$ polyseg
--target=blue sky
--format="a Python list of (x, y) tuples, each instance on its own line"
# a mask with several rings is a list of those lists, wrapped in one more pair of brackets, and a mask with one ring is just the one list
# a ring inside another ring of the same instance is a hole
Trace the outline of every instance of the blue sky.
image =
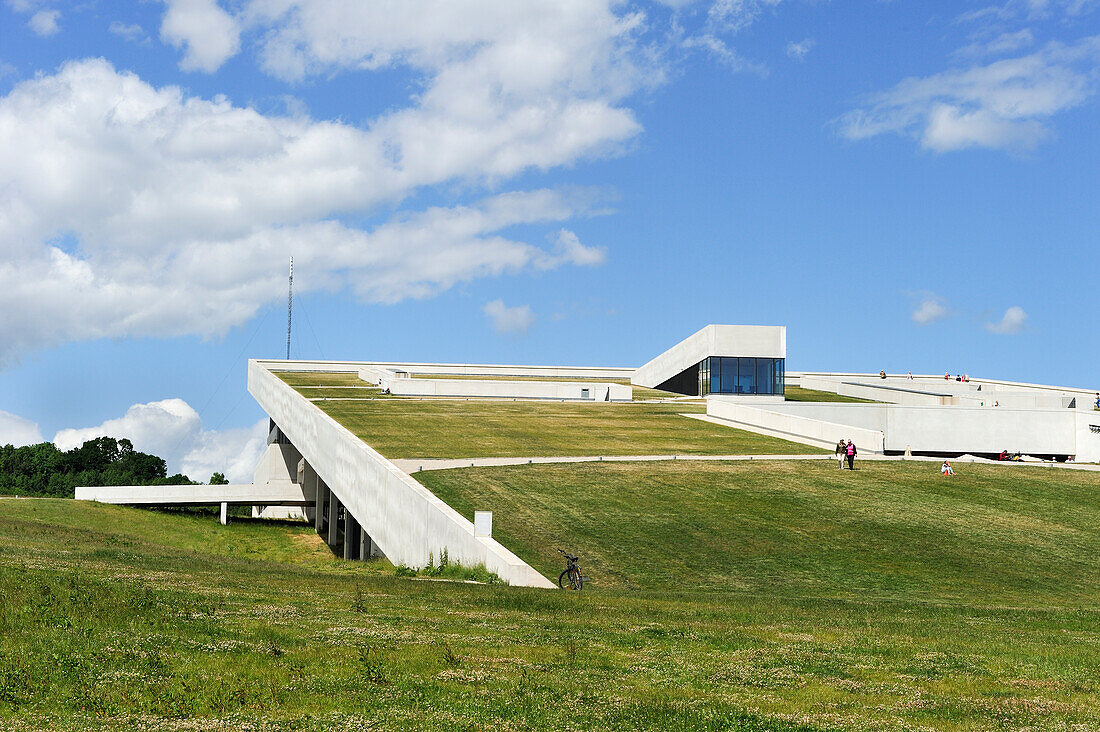
[(1100, 152), (1100, 0), (1022, 0), (924, 3), (745, 0), (346, 3), (335, 0), (175, 0), (129, 3), (5, 0), (0, 18), (0, 443), (52, 439), (64, 446), (102, 431), (128, 437), (202, 480), (215, 468), (247, 480), (263, 415), (244, 389), (246, 358), (284, 355), (287, 259), (296, 260), (295, 358), (637, 365), (708, 322), (787, 325), (789, 369), (944, 372), (1099, 388)]

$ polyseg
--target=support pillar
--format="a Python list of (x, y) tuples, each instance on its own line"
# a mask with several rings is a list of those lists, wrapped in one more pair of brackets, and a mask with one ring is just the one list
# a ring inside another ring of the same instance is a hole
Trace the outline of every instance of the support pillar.
[(228, 519), (228, 504), (225, 502), (220, 502), (220, 514), (219, 518), (221, 526), (227, 525)]
[(326, 540), (330, 547), (336, 548), (339, 538), (338, 529), (339, 519), (340, 503), (337, 497), (329, 490), (328, 501), (328, 523)]
[(345, 506), (345, 521), (343, 543), (343, 559), (348, 560), (359, 559), (359, 557), (361, 527), (352, 515), (347, 511)]
[(329, 492), (327, 486), (318, 476), (316, 482), (314, 524), (315, 530), (320, 534), (324, 527), (324, 523), (326, 515), (326, 504)]
[(372, 540), (365, 530), (360, 527), (359, 536), (359, 559), (366, 561), (372, 558)]

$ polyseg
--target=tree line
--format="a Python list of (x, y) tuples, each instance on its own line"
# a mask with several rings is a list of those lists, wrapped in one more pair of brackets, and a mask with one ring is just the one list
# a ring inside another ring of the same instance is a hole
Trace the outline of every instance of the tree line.
[(46, 442), (17, 448), (10, 444), (0, 447), (0, 493), (12, 495), (63, 497), (73, 498), (75, 486), (144, 485), (176, 485), (197, 483), (180, 473), (168, 477), (165, 459), (135, 450), (130, 440), (103, 436), (87, 441), (81, 446), (62, 452), (52, 443)]

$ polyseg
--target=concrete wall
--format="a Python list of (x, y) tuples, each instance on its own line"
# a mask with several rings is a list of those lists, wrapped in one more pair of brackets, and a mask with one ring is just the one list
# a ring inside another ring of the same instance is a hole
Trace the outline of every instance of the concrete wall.
[(784, 435), (827, 449), (834, 447), (839, 439), (852, 439), (860, 452), (883, 453), (884, 436), (881, 431), (865, 429), (821, 419), (776, 411), (770, 408), (759, 408), (713, 396), (707, 398), (707, 414), (752, 430), (763, 430), (770, 434)]
[(383, 385), (396, 395), (458, 397), (504, 398), (603, 401), (632, 401), (632, 390), (629, 386), (604, 382), (516, 381), (500, 380), (394, 378), (382, 380)]
[(1076, 414), (1076, 461), (1081, 462), (1100, 462), (1100, 411), (1095, 411), (1091, 410), (1075, 410)]
[(453, 560), (469, 566), (483, 564), (511, 584), (552, 588), (553, 584), (493, 539), (475, 536), (472, 522), (459, 514), (429, 491), (269, 372), (261, 362), (251, 360), (248, 371), (248, 390), (329, 488), (392, 562), (412, 566), (425, 566), (431, 553), (437, 555), (444, 546)]
[(1080, 402), (1080, 397), (1062, 390), (1038, 390), (1027, 387), (971, 381), (961, 382), (929, 379), (911, 380), (895, 377), (884, 379), (872, 377), (841, 377), (813, 375), (801, 377), (800, 384), (805, 388), (865, 399), (909, 406), (941, 406), (958, 405), (976, 407), (1002, 407), (1044, 409), (1068, 408), (1075, 398)]
[(655, 387), (709, 356), (729, 356), (786, 358), (786, 331), (784, 326), (747, 326), (710, 324), (659, 355), (635, 371), (631, 382), (640, 386)]
[[(870, 437), (860, 435), (859, 429), (881, 434), (881, 449), (892, 451), (982, 453), (998, 453), (1003, 450), (1033, 454), (1075, 454), (1082, 463), (1100, 459), (1100, 436), (1081, 426), (1089, 421), (1090, 413), (1079, 410), (917, 406), (886, 404), (861, 404), (790, 402), (765, 407), (751, 412), (712, 397), (708, 399), (708, 414), (775, 431), (780, 431), (819, 441), (831, 433), (833, 442), (840, 437), (854, 439), (858, 447)], [(1100, 412), (1093, 412), (1091, 423), (1100, 425)]]
[(581, 380), (588, 379), (629, 379), (634, 372), (634, 368), (622, 367), (585, 367), (487, 364), (458, 364), (411, 362), (366, 362), (257, 360), (270, 370), (297, 371), (324, 371), (357, 373), (364, 367), (404, 371), (415, 374), (510, 376), (570, 378)]
[(975, 453), (995, 453), (1005, 450), (1036, 454), (1074, 454), (1076, 450), (1076, 435), (1075, 410), (1035, 410), (956, 407), (945, 408), (894, 406), (887, 408), (886, 450), (903, 450), (908, 446), (915, 451)]
[(787, 402), (779, 405), (767, 405), (764, 409), (781, 413), (855, 427), (875, 432), (883, 432), (887, 426), (887, 412), (890, 405), (880, 404), (833, 403)]

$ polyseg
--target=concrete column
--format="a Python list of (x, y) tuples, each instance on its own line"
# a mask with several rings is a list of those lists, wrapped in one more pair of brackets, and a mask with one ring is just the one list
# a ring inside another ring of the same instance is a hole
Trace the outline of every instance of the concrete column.
[(343, 559), (348, 560), (359, 559), (360, 540), (361, 528), (358, 523), (350, 513), (345, 510), (345, 519), (343, 543)]
[(315, 530), (320, 534), (324, 526), (324, 522), (326, 514), (326, 503), (329, 492), (326, 484), (318, 477), (316, 483), (316, 491), (314, 521)]
[(365, 561), (372, 558), (372, 540), (365, 530), (360, 527), (359, 536), (359, 559)]
[(228, 519), (228, 512), (227, 514), (228, 505), (225, 501), (220, 504), (220, 515), (219, 519), (222, 526), (227, 525)]
[(339, 517), (340, 503), (337, 497), (330, 491), (328, 497), (328, 524), (326, 542), (335, 550), (339, 540)]

